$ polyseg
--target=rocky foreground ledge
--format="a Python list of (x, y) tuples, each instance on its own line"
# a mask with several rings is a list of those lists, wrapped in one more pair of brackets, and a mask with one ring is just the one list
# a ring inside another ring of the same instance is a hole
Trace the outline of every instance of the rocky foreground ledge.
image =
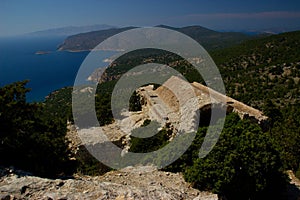
[(216, 194), (200, 191), (192, 188), (189, 184), (185, 182), (181, 174), (165, 172), (159, 171), (152, 167), (128, 167), (120, 171), (111, 171), (102, 176), (97, 176), (93, 177), (89, 176), (83, 176), (75, 175), (74, 179), (69, 179), (65, 180), (59, 179), (54, 180), (37, 177), (18, 171), (4, 169), (0, 169), (0, 200), (13, 199), (45, 199), (50, 200), (63, 199), (67, 200), (76, 199), (114, 199), (118, 200), (141, 199), (150, 199), (156, 200), (160, 199), (173, 200), (183, 199), (204, 200), (217, 200), (218, 198)]

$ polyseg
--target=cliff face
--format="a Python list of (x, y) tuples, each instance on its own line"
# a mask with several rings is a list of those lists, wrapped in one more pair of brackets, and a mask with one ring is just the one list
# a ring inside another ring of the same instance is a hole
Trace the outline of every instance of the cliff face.
[(216, 194), (205, 192), (201, 192), (190, 187), (183, 179), (182, 175), (158, 171), (152, 167), (128, 167), (121, 171), (113, 171), (108, 173), (103, 176), (89, 177), (91, 176), (77, 176), (73, 179), (64, 180), (60, 179), (52, 180), (32, 176), (28, 176), (24, 173), (0, 169), (1, 176), (0, 181), (0, 199), (45, 199), (49, 200), (60, 199), (116, 199), (120, 200), (127, 199), (145, 199), (149, 200), (166, 199), (174, 200), (181, 199), (195, 199), (214, 200), (218, 199)]

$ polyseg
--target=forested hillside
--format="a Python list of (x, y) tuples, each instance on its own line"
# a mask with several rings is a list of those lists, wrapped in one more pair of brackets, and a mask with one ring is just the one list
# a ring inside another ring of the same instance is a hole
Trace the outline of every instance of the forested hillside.
[(226, 86), (227, 94), (230, 96), (256, 107), (262, 108), (262, 103), (266, 100), (272, 100), (277, 106), (284, 106), (288, 104), (294, 104), (299, 103), (299, 91), (300, 69), (300, 49), (298, 48), (300, 43), (300, 32), (290, 32), (265, 38), (248, 41), (240, 45), (218, 51), (211, 52), (211, 55), (219, 67)]
[[(178, 28), (162, 25), (157, 27), (165, 28), (178, 31), (187, 35), (191, 37), (202, 45), (209, 50), (221, 49), (222, 48), (227, 47), (241, 43), (241, 42), (254, 37), (255, 36), (249, 36), (245, 34), (236, 32), (220, 32), (208, 29), (204, 27), (198, 26), (190, 26), (186, 27)], [(138, 27), (126, 27), (122, 28), (116, 28), (105, 30), (89, 32), (70, 36), (59, 46), (59, 50), (77, 51), (90, 50), (94, 48), (100, 43), (106, 39), (114, 35), (124, 31), (132, 29)]]

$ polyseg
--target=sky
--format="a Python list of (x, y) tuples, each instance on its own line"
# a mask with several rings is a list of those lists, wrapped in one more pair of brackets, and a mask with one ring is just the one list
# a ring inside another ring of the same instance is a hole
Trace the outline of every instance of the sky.
[(0, 36), (4, 36), (17, 35), (42, 30), (70, 26), (81, 26), (99, 24), (106, 24), (120, 27), (131, 26), (153, 26), (163, 24), (178, 27), (193, 25), (200, 25), (215, 30), (235, 31), (248, 30), (259, 30), (273, 28), (278, 28), (292, 30), (300, 29), (300, 0), (28, 0), (24, 1), (16, 0), (0, 0)]

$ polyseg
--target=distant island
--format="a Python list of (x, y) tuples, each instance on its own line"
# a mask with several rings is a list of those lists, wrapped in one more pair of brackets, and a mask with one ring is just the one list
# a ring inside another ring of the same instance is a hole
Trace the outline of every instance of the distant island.
[(39, 55), (50, 54), (52, 52), (50, 51), (38, 51), (34, 54)]

